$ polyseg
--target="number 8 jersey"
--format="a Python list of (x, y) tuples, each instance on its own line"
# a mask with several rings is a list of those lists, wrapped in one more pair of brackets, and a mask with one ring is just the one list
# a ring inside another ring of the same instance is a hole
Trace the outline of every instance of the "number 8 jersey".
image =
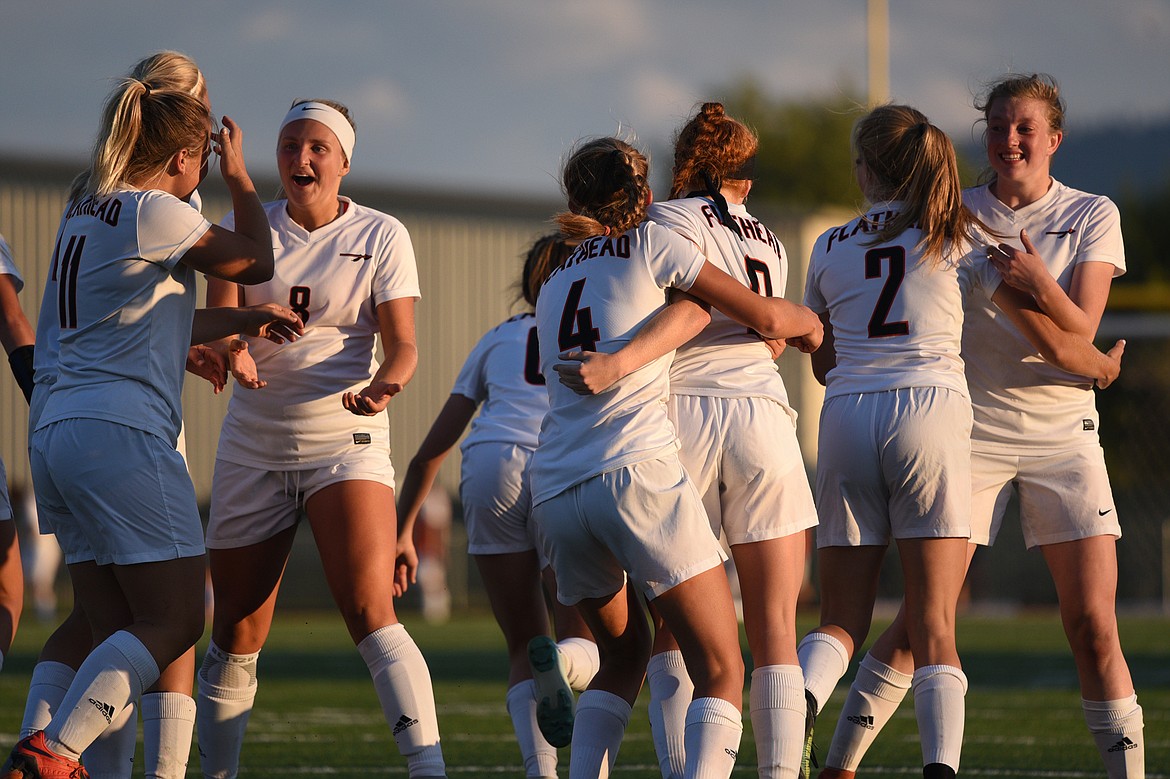
[(668, 371), (673, 354), (667, 354), (622, 378), (613, 387), (597, 396), (580, 396), (560, 383), (553, 368), (561, 352), (579, 350), (612, 353), (622, 348), (665, 304), (665, 288), (689, 289), (706, 261), (692, 243), (668, 229), (648, 221), (620, 236), (598, 236), (585, 240), (542, 286), (536, 310), (541, 366), (549, 391), (550, 409), (543, 423), (531, 470), (533, 506), (596, 475), (678, 451), (677, 437), (667, 415)]
[(998, 273), (965, 244), (933, 268), (922, 260), (918, 246), (923, 236), (917, 228), (908, 229), (888, 243), (870, 243), (882, 225), (892, 218), (901, 205), (895, 201), (874, 204), (865, 215), (823, 233), (814, 244), (807, 276), (804, 303), (818, 314), (828, 312), (836, 351), (836, 366), (827, 375), (826, 397), (924, 386), (949, 388), (968, 396), (960, 345), (963, 320), (963, 296), (974, 291), (990, 296), (1000, 283)]
[[(362, 447), (389, 447), (389, 419), (385, 413), (363, 418), (344, 409), (340, 396), (347, 391), (358, 392), (367, 385), (377, 367), (375, 346), (380, 331), (376, 308), (391, 299), (420, 296), (414, 250), (407, 230), (396, 218), (339, 197), (347, 208), (335, 221), (309, 232), (288, 217), (284, 200), (264, 204), (272, 231), (275, 262), (272, 280), (243, 288), (242, 305), (277, 303), (298, 311), (306, 327), (302, 339), (278, 345), (263, 339), (247, 338), (260, 375), (269, 385), (259, 391), (234, 389), (220, 437), (217, 458), (254, 468), (311, 468), (331, 463)], [(230, 214), (224, 226), (233, 224)]]

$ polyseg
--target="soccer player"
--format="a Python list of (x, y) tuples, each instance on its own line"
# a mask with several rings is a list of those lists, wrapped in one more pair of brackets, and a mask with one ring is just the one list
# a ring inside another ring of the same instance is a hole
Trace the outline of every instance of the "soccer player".
[(702, 508), (702, 502), (678, 460), (678, 442), (666, 413), (669, 352), (630, 373), (601, 395), (580, 395), (558, 380), (563, 352), (612, 352), (631, 339), (664, 306), (666, 288), (687, 290), (768, 337), (789, 337), (803, 349), (815, 349), (820, 339), (820, 325), (811, 311), (783, 300), (759, 296), (706, 261), (695, 246), (674, 232), (644, 220), (651, 201), (646, 158), (630, 144), (610, 137), (584, 143), (568, 159), (561, 174), (569, 210), (556, 218), (564, 236), (582, 243), (545, 283), (536, 309), (541, 361), (551, 404), (531, 466), (533, 516), (556, 575), (561, 603), (577, 605), (601, 647), (601, 668), (578, 702), (572, 741), (570, 777), (593, 777), (609, 774), (645, 672), (651, 642), (639, 596), (652, 600), (677, 639), (696, 688), (685, 719), (686, 775), (729, 776), (742, 732), (740, 713), (743, 679), (737, 626), (720, 548)]
[[(805, 530), (818, 522), (796, 435), (794, 412), (768, 344), (756, 333), (715, 310), (705, 330), (677, 350), (670, 371), (670, 415), (680, 439), (680, 460), (701, 495), (716, 536), (722, 530), (735, 562), (744, 610), (744, 622), (754, 667), (751, 678), (750, 705), (759, 777), (795, 777), (800, 763), (806, 713), (803, 679), (796, 655), (796, 607), (804, 571)], [(726, 114), (721, 103), (706, 103), (680, 130), (675, 141), (671, 200), (651, 204), (648, 218), (688, 238), (711, 263), (763, 296), (783, 296), (788, 276), (787, 256), (777, 236), (747, 211), (745, 203), (752, 187), (758, 139), (747, 126)], [(691, 686), (685, 666), (667, 627), (655, 633), (655, 649), (648, 668), (651, 724), (664, 778), (682, 776), (682, 727)]]
[[(27, 400), (31, 398), (33, 379), (32, 363), (34, 335), (32, 327), (23, 313), (17, 296), (24, 284), (23, 279), (15, 265), (7, 242), (0, 235), (0, 341), (7, 355), (14, 377)], [(0, 669), (18, 628), (23, 605), (23, 576), (13, 508), (8, 491), (6, 471), (0, 459)]]
[[(54, 381), (47, 384), (29, 446), (41, 522), (56, 533), (97, 645), (82, 664), (47, 727), (19, 741), (4, 766), (5, 776), (87, 776), (78, 756), (157, 679), (160, 671), (193, 645), (203, 631), (203, 547), (198, 509), (186, 465), (175, 448), (181, 417), (179, 402), (184, 363), (190, 343), (215, 339), (240, 328), (259, 334), (275, 323), (294, 326), (298, 318), (289, 310), (245, 311), (193, 323), (195, 271), (252, 284), (272, 275), (271, 247), (264, 214), (243, 161), (239, 126), (229, 119), (217, 137), (204, 99), (165, 84), (128, 76), (107, 99), (89, 170), (75, 182), (62, 222), (51, 271), (59, 293), (42, 310), (38, 327), (57, 330)], [(219, 143), (220, 168), (236, 208), (244, 216), (236, 232), (212, 226), (185, 201), (207, 173), (212, 146)]]
[[(255, 340), (225, 344), (235, 373), (256, 377), (250, 386), (270, 385), (263, 393), (236, 391), (231, 399), (218, 446), (207, 537), (215, 602), (212, 640), (199, 671), (197, 728), (204, 776), (235, 777), (245, 730), (257, 689), (257, 659), (271, 626), (278, 590), (302, 511), (307, 515), (330, 587), (352, 638), (369, 669), (388, 724), (413, 778), (445, 775), (429, 670), (420, 651), (394, 613), (395, 574), (401, 579), (415, 558), (411, 535), (396, 530), (387, 405), (413, 376), (417, 362), (413, 308), (420, 295), (413, 247), (405, 227), (394, 217), (363, 207), (338, 192), (351, 167), (356, 136), (348, 108), (332, 101), (297, 101), (280, 124), (276, 153), (284, 197), (264, 206), (277, 256), (272, 281), (252, 288), (211, 281), (208, 290), (209, 306), (228, 306), (266, 300), (291, 307), (305, 322), (305, 336), (293, 344), (276, 345)], [(385, 357), (379, 365), (374, 354), (379, 336)]]
[[(540, 372), (535, 316), (529, 312), (511, 317), (485, 334), (467, 357), (447, 401), (407, 469), (398, 503), (402, 533), (409, 533), (446, 456), (470, 423), (471, 429), (461, 446), (462, 460), (460, 495), (468, 536), (468, 549), (480, 571), (495, 618), (505, 637), (509, 659), (507, 704), (528, 777), (556, 777), (557, 747), (566, 746), (571, 738), (573, 715), (572, 689), (583, 690), (598, 669), (598, 650), (576, 609), (553, 603), (553, 625), (560, 642), (548, 637), (550, 629), (541, 571), (555, 600), (555, 577), (540, 553), (530, 520), (529, 466), (549, 400), (544, 378)], [(551, 269), (560, 265), (574, 247), (556, 234), (539, 237), (527, 253), (519, 285), (522, 299), (535, 309), (540, 288)], [(538, 668), (529, 667), (529, 643)]]
[[(972, 534), (967, 563), (977, 546), (993, 543), (1013, 488), (1020, 494), (1020, 519), (1028, 548), (1040, 547), (1056, 585), (1062, 618), (1078, 671), (1085, 720), (1111, 779), (1144, 777), (1143, 716), (1119, 641), (1115, 611), (1117, 570), (1116, 541), (1121, 532), (1097, 431), (1098, 417), (1090, 379), (1039, 361), (1017, 327), (994, 314), (984, 301), (974, 298), (967, 303), (962, 349), (974, 408)], [(1126, 271), (1118, 208), (1107, 198), (1074, 190), (1051, 178), (1051, 161), (1063, 138), (1065, 106), (1056, 81), (1047, 75), (1008, 74), (993, 82), (975, 105), (984, 117), (989, 181), (964, 193), (964, 201), (983, 222), (1006, 240), (989, 253), (1006, 282), (1032, 296), (1051, 317), (1091, 339), (1096, 333), (1113, 278)], [(909, 658), (903, 621), (900, 617), (870, 649), (841, 714), (823, 777), (852, 777), (869, 745), (894, 712), (904, 693)], [(856, 727), (847, 717), (872, 717), (873, 729)]]
[[(132, 764), (137, 740), (137, 712), (143, 713), (144, 773), (147, 779), (178, 779), (186, 774), (195, 717), (195, 703), (191, 696), (195, 662), (194, 646), (162, 671), (158, 682), (142, 696), (136, 707), (127, 707), (121, 719), (113, 724), (87, 749), (83, 759), (89, 772), (95, 776), (120, 775)], [(75, 596), (73, 610), (44, 644), (34, 668), (21, 731), (22, 738), (44, 728), (59, 705), (88, 650), (91, 641), (89, 624), (82, 611), (81, 600)], [(181, 52), (161, 51), (141, 59), (128, 74), (155, 87), (187, 92), (210, 106), (205, 79), (195, 62)], [(35, 428), (48, 388), (55, 380), (60, 325), (51, 318), (41, 322), (36, 351), (36, 389), (31, 400), (30, 428)], [(186, 369), (210, 381), (217, 392), (226, 380), (226, 367), (215, 352), (200, 344), (190, 347)], [(42, 304), (56, 305), (57, 280), (48, 279)], [(198, 211), (200, 201), (197, 189), (186, 199)], [(218, 315), (201, 309), (194, 314), (196, 319)], [(183, 435), (180, 429), (178, 448), (182, 452)], [(57, 545), (51, 535), (49, 543)]]
[[(971, 409), (960, 353), (963, 295), (992, 297), (1012, 319), (1043, 330), (1036, 307), (1001, 281), (980, 247), (979, 223), (962, 204), (956, 159), (949, 137), (909, 106), (886, 105), (873, 110), (859, 121), (854, 137), (856, 180), (871, 206), (863, 216), (823, 234), (814, 245), (804, 299), (825, 321), (825, 346), (813, 356), (814, 373), (828, 386), (821, 421), (816, 488), (820, 518), (818, 545), (822, 599), (821, 625), (802, 639), (798, 651), (814, 713), (821, 708), (869, 630), (881, 563), (891, 536), (898, 546), (905, 584), (905, 621), (913, 658), (913, 684), (926, 779), (955, 776), (961, 752), (966, 684), (955, 645), (954, 619), (970, 534), (970, 447)], [(1121, 344), (1112, 355), (1101, 355), (1082, 335), (1050, 336), (1068, 349), (1059, 358), (1106, 383), (1118, 375)]]

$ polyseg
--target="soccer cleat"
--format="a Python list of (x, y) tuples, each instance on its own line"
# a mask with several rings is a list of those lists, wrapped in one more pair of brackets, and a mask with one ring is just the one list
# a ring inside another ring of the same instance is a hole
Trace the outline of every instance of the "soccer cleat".
[(814, 727), (817, 714), (817, 707), (815, 699), (809, 691), (805, 689), (806, 709), (805, 736), (800, 771), (800, 779), (811, 779), (812, 769), (819, 767), (815, 752), (815, 747), (813, 739)]
[(956, 773), (954, 769), (947, 765), (942, 763), (931, 763), (923, 767), (923, 775), (924, 779), (955, 779)]
[(564, 670), (557, 645), (550, 637), (542, 635), (532, 638), (528, 645), (528, 655), (536, 688), (537, 710), (537, 722), (541, 732), (550, 745), (556, 747), (565, 747), (571, 743), (575, 709), (575, 701)]
[(0, 771), (0, 779), (89, 779), (89, 775), (78, 761), (59, 756), (50, 750), (46, 745), (43, 731), (37, 731), (16, 744)]

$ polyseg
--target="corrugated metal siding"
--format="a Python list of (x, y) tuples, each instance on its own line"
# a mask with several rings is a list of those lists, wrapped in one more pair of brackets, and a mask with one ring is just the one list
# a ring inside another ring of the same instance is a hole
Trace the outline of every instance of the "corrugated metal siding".
[[(417, 308), (418, 370), (411, 384), (390, 404), (391, 442), (399, 478), (437, 415), (470, 348), (486, 330), (522, 308), (515, 288), (525, 250), (537, 236), (547, 231), (558, 202), (355, 187), (344, 189), (357, 202), (396, 215), (408, 228), (416, 251), (423, 297)], [(56, 230), (74, 168), (52, 163), (35, 163), (0, 159), (0, 231), (8, 240), (27, 285), (20, 298), (27, 316), (35, 323)], [(185, 435), (189, 466), (200, 500), (208, 498), (218, 433), (231, 389), (217, 397), (204, 382), (191, 378), (184, 390)], [(784, 214), (760, 207), (757, 214), (784, 242), (793, 266), (787, 290), (789, 299), (800, 300), (808, 251), (821, 229), (845, 219)], [(0, 449), (12, 484), (25, 483), (28, 471), (26, 451), (27, 408), (13, 380), (0, 380)], [(788, 354), (781, 358), (781, 368), (801, 417), (802, 441), (811, 465), (820, 395), (804, 355)], [(210, 181), (202, 190), (205, 214), (214, 221), (231, 207), (223, 188)], [(445, 464), (439, 479), (453, 494), (458, 488), (459, 451), (455, 449)], [(259, 192), (276, 192), (274, 181), (258, 181)]]

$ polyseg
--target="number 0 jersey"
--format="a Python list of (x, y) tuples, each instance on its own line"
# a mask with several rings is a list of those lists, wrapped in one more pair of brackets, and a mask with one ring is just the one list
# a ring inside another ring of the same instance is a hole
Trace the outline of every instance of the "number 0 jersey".
[[(1073, 447), (1098, 443), (1096, 402), (1089, 381), (1045, 363), (1037, 351), (1003, 314), (987, 301), (972, 298), (967, 304), (962, 348), (975, 412), (973, 446), (976, 450), (1017, 454), (1023, 449), (1033, 454), (1061, 452)], [(1102, 262), (1113, 266), (1113, 277), (1122, 275), (1126, 269), (1119, 211), (1108, 198), (1070, 189), (1054, 179), (1048, 193), (1036, 202), (1014, 211), (998, 200), (985, 185), (964, 191), (964, 202), (989, 228), (1005, 237), (996, 239), (1022, 248), (1019, 235), (1023, 228), (1053, 277), (1066, 292), (1070, 290), (1074, 271), (1081, 262)]]
[(541, 428), (539, 444), (531, 466), (533, 506), (601, 473), (678, 451), (677, 437), (667, 415), (668, 368), (672, 355), (667, 354), (622, 378), (607, 391), (595, 396), (580, 396), (560, 383), (553, 367), (562, 351), (581, 350), (613, 353), (629, 342), (639, 329), (665, 305), (665, 288), (690, 289), (705, 261), (693, 244), (666, 228), (648, 221), (620, 236), (600, 236), (585, 240), (542, 286), (536, 312), (539, 336), (541, 369), (547, 383), (550, 407)]
[[(376, 306), (393, 299), (420, 296), (414, 251), (406, 228), (394, 218), (341, 197), (348, 207), (336, 220), (310, 233), (287, 216), (285, 200), (264, 204), (272, 231), (275, 260), (274, 278), (262, 284), (243, 287), (243, 304), (278, 303), (299, 312), (306, 326), (302, 339), (278, 345), (264, 339), (247, 338), (260, 375), (269, 385), (259, 390), (234, 389), (220, 436), (217, 458), (252, 467), (310, 468), (328, 463), (360, 446), (389, 446), (389, 418), (384, 414), (363, 418), (344, 409), (340, 396), (347, 391), (357, 392), (367, 386), (377, 366), (375, 350), (379, 327)], [(230, 214), (224, 226), (234, 224)]]
[(934, 268), (922, 260), (918, 248), (923, 233), (912, 227), (885, 245), (869, 243), (885, 222), (892, 218), (901, 205), (897, 202), (875, 203), (865, 215), (823, 233), (814, 244), (806, 283), (805, 304), (818, 313), (828, 312), (836, 351), (836, 366), (828, 372), (826, 396), (930, 386), (948, 388), (968, 395), (960, 349), (964, 295), (976, 289), (990, 296), (1000, 281), (993, 266), (973, 252), (954, 253)]
[[(672, 395), (697, 395), (727, 397), (763, 397), (779, 401), (792, 415), (785, 386), (769, 350), (758, 334), (731, 319), (716, 309), (711, 309), (711, 322), (701, 333), (677, 350), (670, 372), (670, 391)], [(788, 264), (783, 247), (775, 235), (751, 215), (742, 204), (729, 204), (729, 212), (740, 227), (743, 238), (738, 237), (719, 221), (710, 200), (702, 197), (691, 197), (652, 204), (649, 213), (650, 219), (677, 232), (695, 244), (709, 261), (759, 294), (771, 297), (783, 297), (787, 282)]]
[[(121, 190), (104, 197), (85, 196), (67, 206), (59, 231), (46, 290), (56, 293), (43, 301), (38, 321), (37, 343), (56, 344), (55, 377), (36, 422), (38, 429), (56, 420), (75, 418), (104, 419), (157, 435), (175, 445), (181, 424), (180, 398), (195, 306), (195, 273), (179, 261), (211, 226), (191, 205), (159, 190)], [(43, 359), (38, 349), (36, 364), (39, 371)]]
[(534, 313), (523, 313), (508, 319), (481, 337), (468, 356), (450, 393), (466, 397), (482, 406), (461, 446), (461, 452), (476, 444), (488, 442), (515, 444), (530, 449), (537, 447), (540, 426), (549, 404), (544, 377), (540, 372), (536, 322)]

